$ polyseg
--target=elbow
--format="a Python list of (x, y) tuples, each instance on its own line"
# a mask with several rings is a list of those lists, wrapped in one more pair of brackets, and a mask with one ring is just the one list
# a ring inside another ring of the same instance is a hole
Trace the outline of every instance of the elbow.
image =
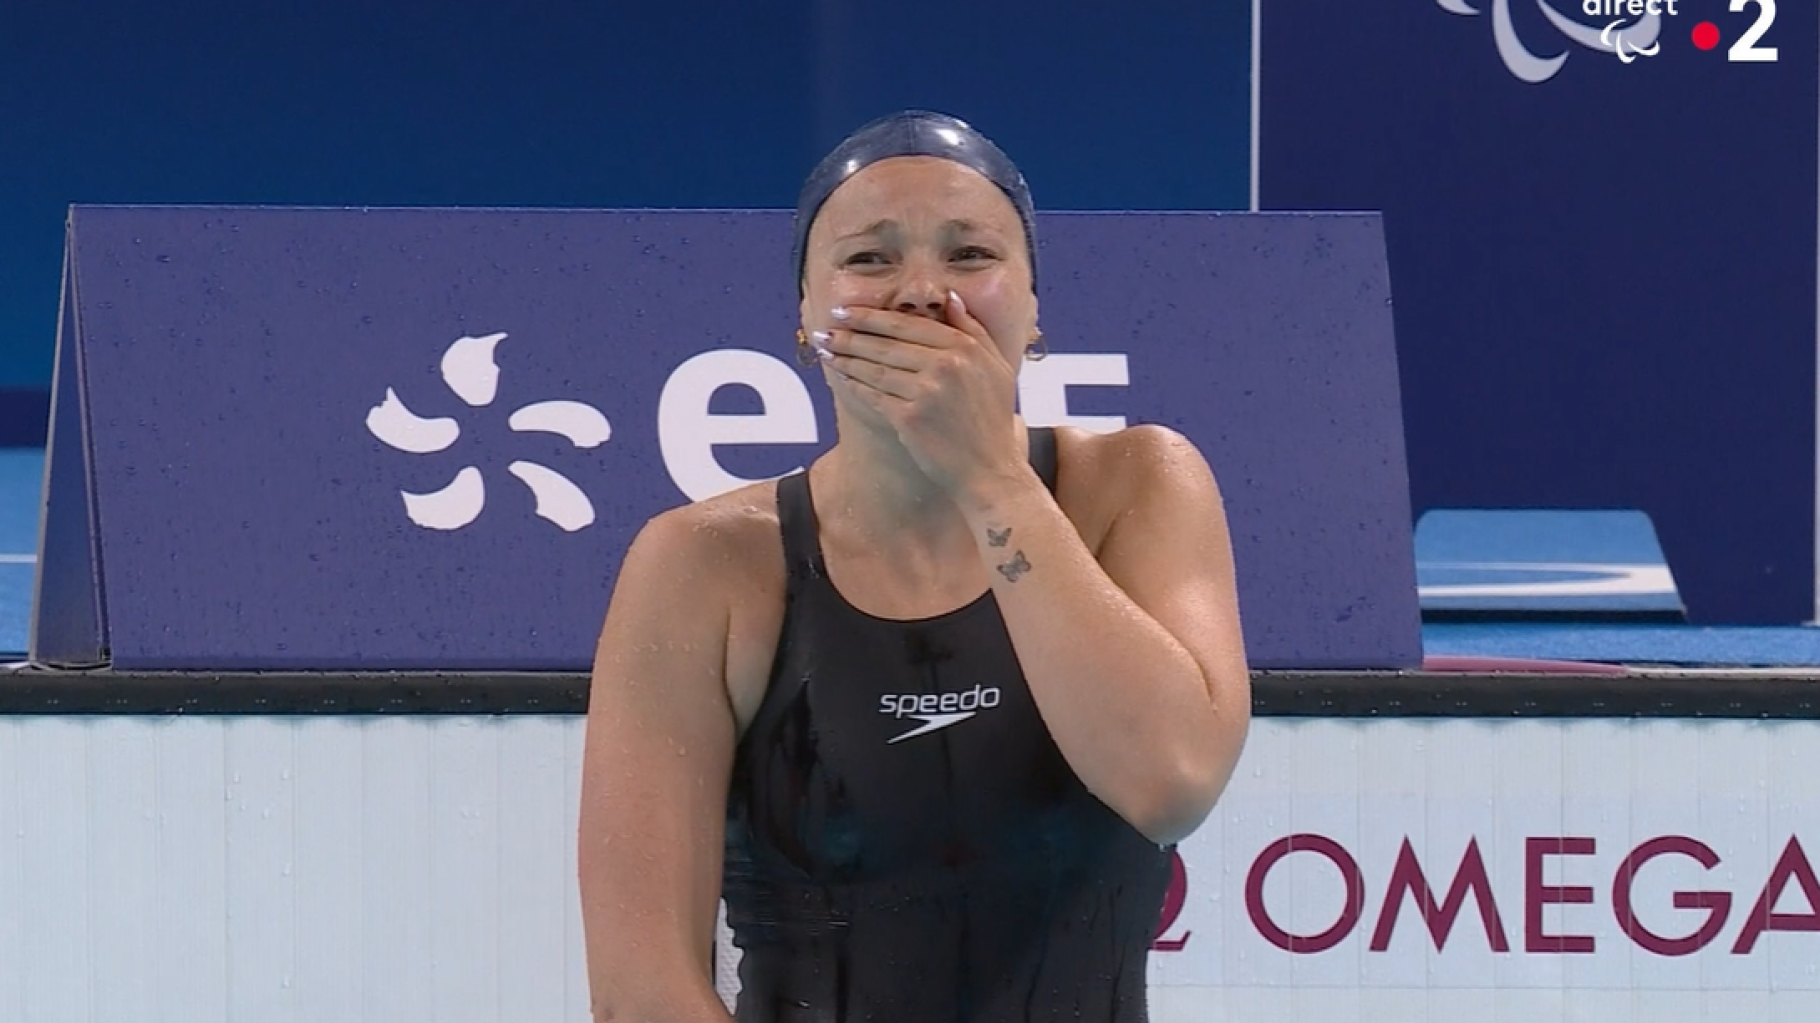
[(1211, 814), (1228, 784), (1236, 763), (1242, 732), (1237, 741), (1230, 743), (1212, 743), (1184, 752), (1153, 780), (1148, 792), (1127, 818), (1140, 833), (1160, 846), (1177, 844), (1195, 832)]
[(1194, 833), (1212, 812), (1220, 792), (1220, 786), (1178, 784), (1159, 794), (1140, 810), (1127, 816), (1132, 826), (1146, 838), (1159, 846), (1169, 846), (1177, 844)]
[(1122, 815), (1134, 829), (1159, 846), (1176, 845), (1197, 830), (1211, 813), (1224, 787), (1225, 773), (1212, 771), (1209, 767), (1192, 763), (1182, 763), (1174, 770), (1154, 778), (1142, 796), (1131, 801)]

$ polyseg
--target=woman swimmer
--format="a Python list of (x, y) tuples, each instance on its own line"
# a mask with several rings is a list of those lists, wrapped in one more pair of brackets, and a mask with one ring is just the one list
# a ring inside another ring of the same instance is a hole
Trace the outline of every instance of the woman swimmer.
[(818, 365), (834, 397), (839, 441), (806, 471), (670, 511), (648, 522), (626, 554), (606, 618), (592, 683), (580, 806), (579, 864), (593, 1014), (599, 1022), (704, 1023), (729, 1019), (711, 981), (713, 932), (720, 898), (741, 952), (738, 1021), (1144, 1021), (1146, 960), (1170, 872), (1169, 850), (1211, 811), (1237, 760), (1249, 722), (1249, 694), (1227, 529), (1213, 474), (1189, 441), (1149, 425), (1105, 435), (1026, 428), (1013, 408), (1017, 372), (1037, 331), (1032, 203), (1020, 173), (990, 141), (952, 117), (909, 111), (868, 124), (842, 143), (809, 177), (798, 207), (796, 253), (806, 365)]

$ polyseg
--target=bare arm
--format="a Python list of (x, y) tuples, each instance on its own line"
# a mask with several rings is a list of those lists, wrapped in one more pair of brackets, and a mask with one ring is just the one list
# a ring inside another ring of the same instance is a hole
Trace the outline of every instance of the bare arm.
[(1150, 839), (1166, 845), (1190, 834), (1210, 812), (1236, 764), (1250, 720), (1250, 688), (1238, 613), (1233, 563), (1220, 494), (1205, 461), (1184, 438), (1161, 428), (1136, 428), (1120, 439), (1121, 476), (1131, 489), (1104, 542), (1097, 560), (1032, 471), (992, 483), (962, 502), (1038, 707), (1058, 747), (1087, 788)]
[(922, 472), (948, 492), (968, 522), (1037, 705), (1057, 746), (1088, 789), (1145, 835), (1163, 845), (1191, 833), (1209, 813), (1233, 770), (1249, 724), (1249, 675), (1241, 639), (1231, 551), (1220, 495), (1207, 463), (1186, 439), (1162, 427), (1136, 427), (1109, 438), (1094, 487), (1120, 493), (1122, 506), (1096, 557), (1017, 448), (1012, 406), (1017, 373), (983, 323), (967, 312), (960, 294), (948, 292), (944, 321), (887, 308), (845, 307), (827, 343), (836, 394), (869, 407), (889, 423)]
[(714, 596), (702, 549), (713, 540), (673, 512), (648, 524), (626, 554), (602, 632), (592, 677), (581, 785), (578, 863), (592, 1015), (600, 1023), (726, 1023), (730, 1018), (711, 983), (713, 931), (720, 893), (725, 807), (737, 728), (725, 685), (728, 602)]

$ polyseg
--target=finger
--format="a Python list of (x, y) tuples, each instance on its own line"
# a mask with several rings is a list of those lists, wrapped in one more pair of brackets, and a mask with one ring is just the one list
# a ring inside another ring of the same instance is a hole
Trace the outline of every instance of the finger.
[(830, 368), (845, 379), (885, 395), (907, 401), (915, 392), (915, 373), (855, 357), (835, 354), (828, 361)]
[(989, 332), (981, 322), (972, 317), (959, 293), (951, 290), (948, 294), (947, 314), (949, 323), (956, 329), (983, 344), (989, 344), (991, 339)]
[(895, 339), (933, 348), (952, 348), (959, 342), (953, 328), (944, 322), (926, 317), (867, 307), (835, 307), (830, 314), (838, 325), (859, 332)]
[(889, 423), (895, 424), (903, 413), (910, 407), (910, 403), (894, 396), (874, 389), (861, 382), (845, 377), (838, 377), (835, 381), (835, 390), (845, 392), (845, 400), (868, 409)]
[(844, 395), (845, 400), (870, 409), (888, 421), (895, 423), (897, 416), (912, 405), (909, 401), (833, 368), (831, 363), (830, 385), (835, 394)]
[(818, 346), (838, 356), (845, 356), (911, 372), (919, 371), (925, 367), (932, 350), (921, 345), (907, 344), (899, 339), (841, 329), (816, 333)]

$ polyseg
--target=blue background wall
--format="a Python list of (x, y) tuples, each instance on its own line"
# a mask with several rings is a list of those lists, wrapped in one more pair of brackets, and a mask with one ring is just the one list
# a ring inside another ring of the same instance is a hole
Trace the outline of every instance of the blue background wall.
[(866, 119), (908, 105), (948, 110), (972, 121), (1016, 154), (1043, 208), (1244, 209), (1249, 202), (1250, 2), (1151, 3), (1137, 20), (1106, 4), (1009, 0), (984, 4), (935, 0), (910, 6), (817, 0), (774, 3), (606, 3), (571, 0), (316, 0), (300, 2), (17, 0), (0, 4), (0, 388), (46, 388), (50, 379), (64, 217), (68, 203), (172, 202), (381, 205), (792, 207), (803, 175), (829, 146)]
[[(1530, 85), (1507, 70), (1494, 41), (1493, 3), (1471, 0), (1478, 16), (1451, 14), (1433, 0), (1353, 4), (1267, 3), (1263, 17), (1261, 199), (1265, 209), (1383, 209), (1393, 279), (1414, 507), (1642, 508), (1652, 516), (1692, 617), (1703, 622), (1802, 622), (1814, 615), (1816, 300), (1817, 18), (1813, 3), (1782, 3), (1762, 43), (1779, 49), (1776, 63), (1728, 63), (1727, 50), (1759, 16), (1756, 7), (1732, 14), (1726, 0), (1683, 0), (1662, 25), (1658, 54), (1630, 62), (1572, 43), (1527, 0), (1508, 3), (1515, 35), (1537, 57), (1568, 56), (1552, 79)], [(1722, 30), (1722, 46), (1702, 52), (1691, 41), (1693, 25), (1708, 19)], [(1546, 1), (1583, 22), (1578, 3)]]

